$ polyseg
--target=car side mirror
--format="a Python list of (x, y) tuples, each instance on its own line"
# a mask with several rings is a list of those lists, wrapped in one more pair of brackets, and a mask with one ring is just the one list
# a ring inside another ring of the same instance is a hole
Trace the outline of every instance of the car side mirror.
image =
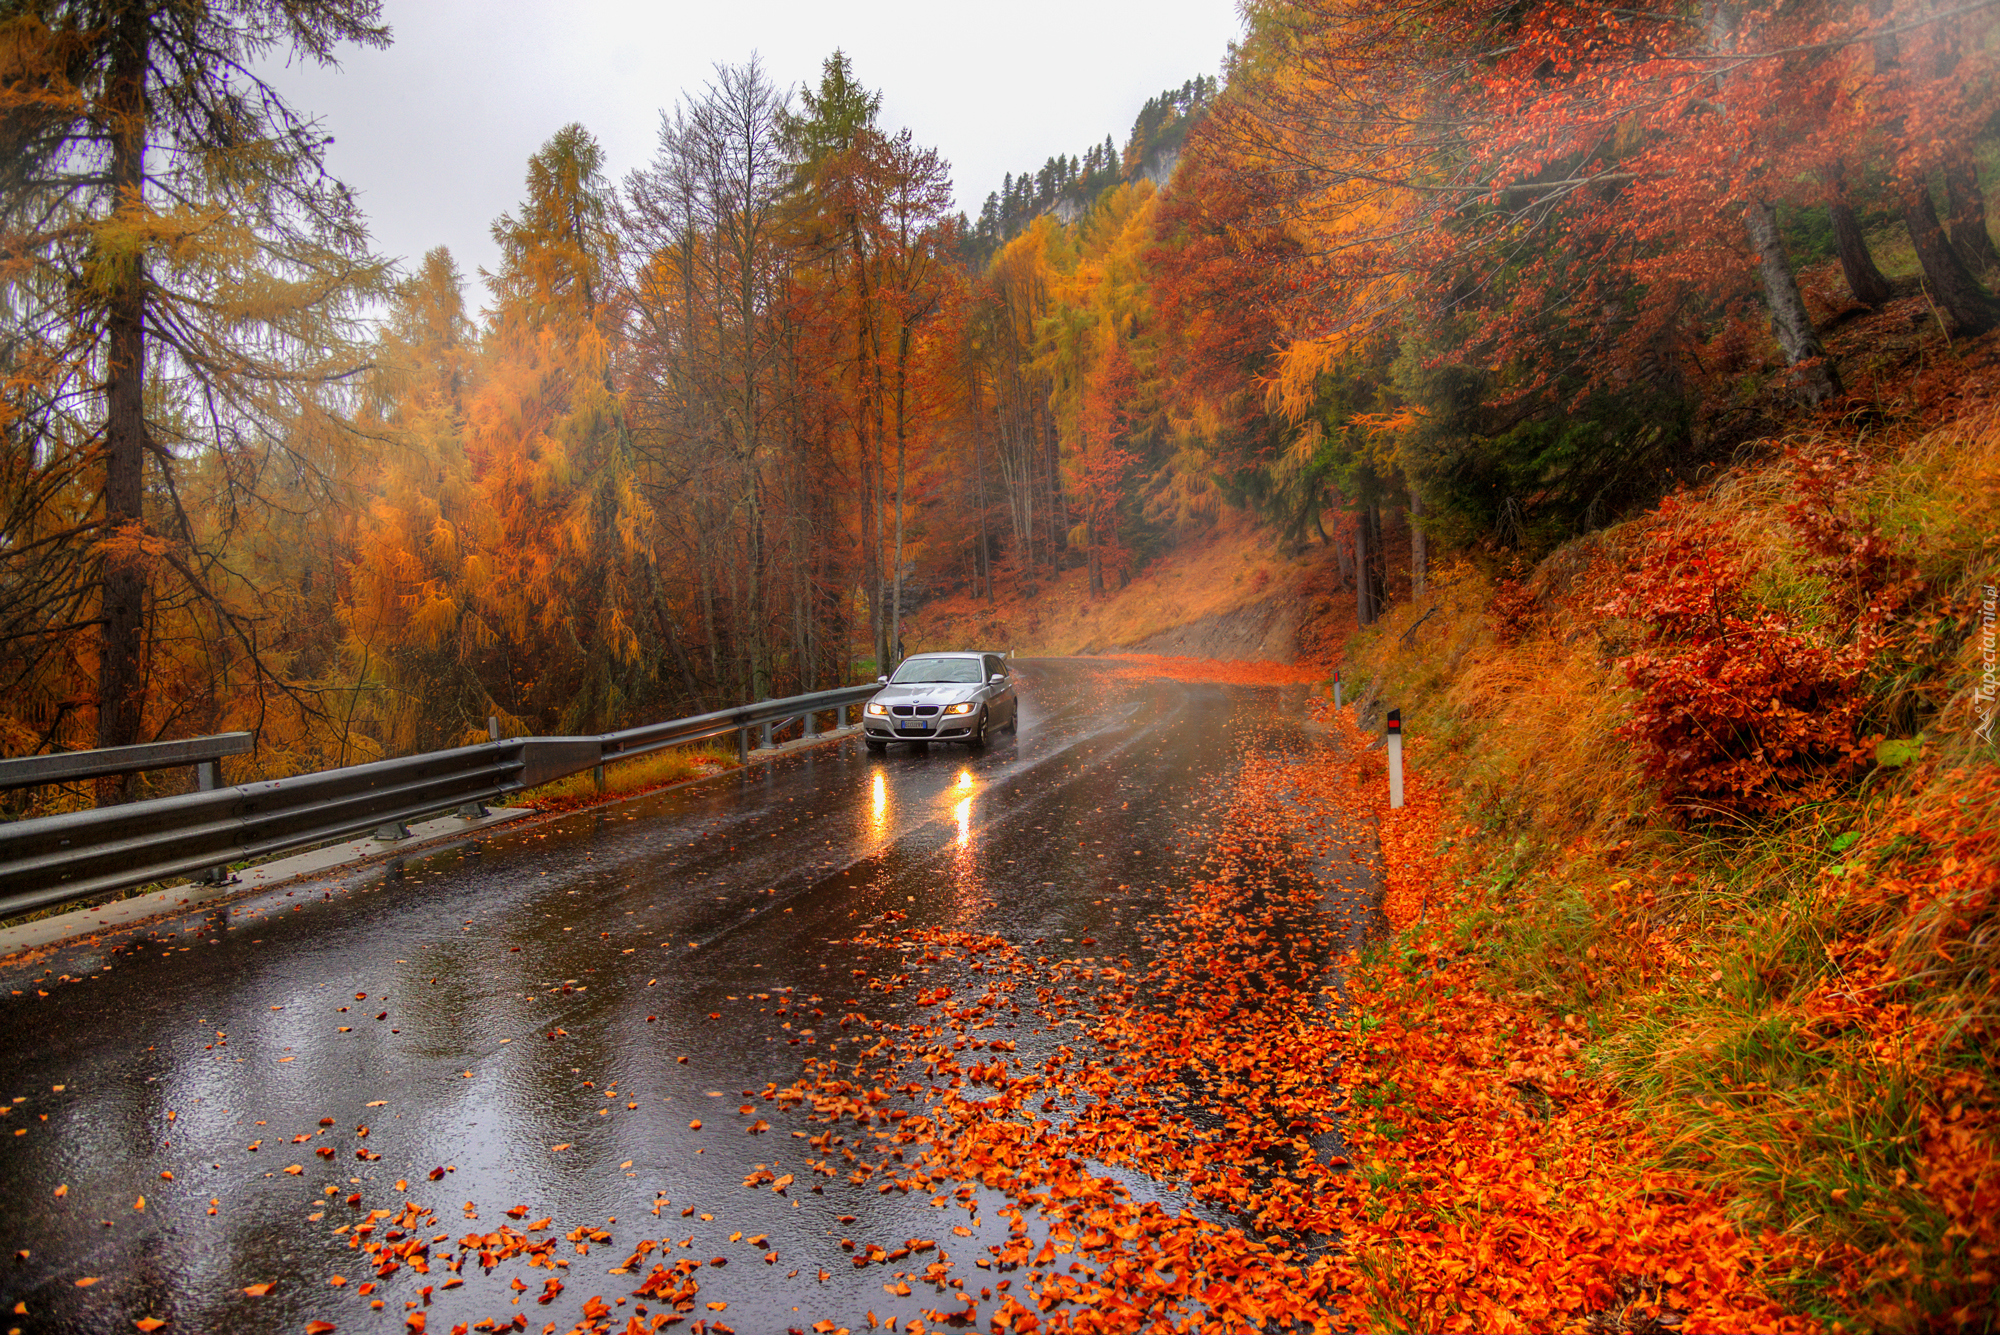
[(1003, 684), (1006, 680), (1006, 674), (996, 672), (989, 677), (990, 684)]
[(881, 675), (877, 677), (877, 683), (887, 683), (888, 679), (886, 675)]

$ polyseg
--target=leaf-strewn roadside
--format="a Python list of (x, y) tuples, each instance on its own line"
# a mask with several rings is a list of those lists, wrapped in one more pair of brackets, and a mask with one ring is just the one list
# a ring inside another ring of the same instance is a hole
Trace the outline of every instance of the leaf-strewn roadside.
[[(1347, 672), (1371, 701), (1402, 706), (1410, 734), (1412, 806), (1385, 823), (1397, 939), (1353, 984), (1393, 1032), (1452, 989), (1455, 1014), (1486, 1013), (1477, 1027), (1451, 1021), (1430, 1035), (1425, 1061), (1439, 1069), (1491, 1043), (1483, 1062), (1506, 1075), (1481, 1114), (1542, 1136), (1567, 1117), (1579, 1131), (1572, 1157), (1621, 1159), (1634, 1183), (1671, 1170), (1706, 1216), (1758, 1241), (1755, 1253), (1704, 1244), (1709, 1263), (1756, 1262), (1782, 1304), (1840, 1329), (1994, 1329), (2000, 1181), (2000, 1105), (1994, 1071), (1996, 903), (2000, 903), (2000, 763), (1991, 738), (1992, 587), (2000, 583), (2000, 419), (1974, 401), (1954, 423), (1896, 439), (1824, 432), (1799, 439), (1651, 514), (1559, 549), (1537, 568), (1497, 582), (1465, 567), (1352, 643)], [(1488, 1201), (1418, 1237), (1380, 1237), (1381, 1317), (1425, 1326), (1481, 1298), (1448, 1270), (1485, 1254), (1439, 1238), (1483, 1239)], [(1613, 1092), (1646, 1136), (1587, 1124)], [(1649, 1230), (1645, 1213), (1612, 1212), (1620, 1240)], [(1709, 601), (1683, 611), (1654, 605), (1671, 590)], [(1428, 1096), (1396, 1099), (1392, 1127)], [(1650, 1210), (1662, 1198), (1651, 1186), (1630, 1199)], [(1416, 1154), (1439, 1172), (1436, 1144)]]

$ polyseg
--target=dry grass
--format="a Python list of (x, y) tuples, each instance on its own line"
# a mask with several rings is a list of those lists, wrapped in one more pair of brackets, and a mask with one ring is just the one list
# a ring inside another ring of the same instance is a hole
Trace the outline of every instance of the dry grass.
[[(1877, 731), (1918, 740), (1914, 761), (1874, 772), (1840, 796), (1768, 822), (1678, 826), (1641, 781), (1617, 729), (1628, 715), (1619, 662), (1639, 633), (1597, 613), (1654, 517), (1645, 517), (1557, 551), (1525, 581), (1536, 602), (1518, 643), (1499, 643), (1487, 612), (1493, 584), (1464, 569), (1349, 644), (1346, 675), (1375, 706), (1403, 708), (1411, 768), (1442, 776), (1455, 791), (1446, 869), (1426, 902), (1455, 905), (1452, 932), (1497, 993), (1581, 1018), (1594, 1038), (1583, 1056), (1656, 1130), (1670, 1162), (1729, 1193), (1739, 1220), (1791, 1249), (1787, 1301), (1836, 1325), (1882, 1330), (1995, 1329), (2000, 1319), (2000, 1072), (2000, 751), (1980, 734), (1978, 598), (2000, 571), (2000, 410), (1974, 402), (1936, 431), (1846, 435), (1881, 466), (1846, 502), (1918, 564), (1926, 586), (1868, 679)], [(1802, 626), (1824, 623), (1829, 593), (1784, 519), (1791, 492), (1780, 462), (1728, 475), (1704, 492), (1683, 522), (1719, 523), (1756, 558), (1755, 598)]]
[(585, 771), (527, 791), (509, 802), (548, 811), (567, 810), (590, 806), (611, 798), (631, 796), (697, 778), (705, 777), (737, 766), (734, 756), (710, 743), (697, 746), (672, 748), (604, 766), (604, 786), (600, 789), (592, 772)]
[(1014, 650), (1025, 655), (1067, 655), (1115, 650), (1212, 615), (1225, 614), (1274, 597), (1302, 596), (1306, 583), (1329, 557), (1325, 548), (1315, 547), (1290, 560), (1276, 553), (1272, 533), (1245, 512), (1229, 510), (1208, 533), (1187, 542), (1137, 576), (1124, 588), (1093, 598), (1083, 569), (1070, 570), (1030, 591), (1014, 590), (997, 580), (995, 605), (964, 591), (928, 603), (906, 622), (905, 647), (908, 652), (970, 646)]

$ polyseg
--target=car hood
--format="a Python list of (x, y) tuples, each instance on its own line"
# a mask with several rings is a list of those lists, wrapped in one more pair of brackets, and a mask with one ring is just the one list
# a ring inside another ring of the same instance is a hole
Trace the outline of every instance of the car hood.
[(974, 698), (980, 689), (979, 684), (963, 683), (913, 683), (905, 685), (886, 685), (872, 698), (877, 702), (888, 704), (947, 704)]

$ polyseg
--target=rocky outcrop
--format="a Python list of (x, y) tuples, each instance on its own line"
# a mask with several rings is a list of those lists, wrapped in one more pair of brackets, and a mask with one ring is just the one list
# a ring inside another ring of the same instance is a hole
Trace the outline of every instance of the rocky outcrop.
[(1180, 143), (1158, 147), (1148, 154), (1141, 169), (1141, 175), (1158, 189), (1163, 189), (1168, 185), (1180, 157)]

